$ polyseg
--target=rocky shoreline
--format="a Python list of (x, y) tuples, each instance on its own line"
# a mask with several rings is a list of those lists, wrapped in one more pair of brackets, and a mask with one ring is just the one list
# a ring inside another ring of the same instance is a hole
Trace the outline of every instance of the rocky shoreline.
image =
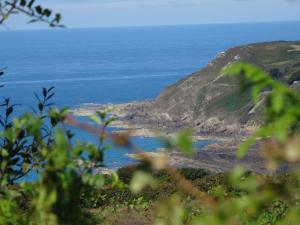
[(299, 90), (300, 86), (299, 73), (300, 69), (299, 58), (300, 41), (279, 41), (251, 44), (232, 48), (218, 55), (202, 69), (186, 77), (167, 87), (153, 100), (123, 104), (109, 105), (86, 104), (72, 112), (78, 116), (88, 116), (93, 114), (97, 111), (103, 111), (107, 108), (112, 108), (111, 116), (118, 119), (111, 125), (120, 130), (117, 132), (128, 132), (133, 136), (154, 137), (164, 135), (172, 135), (183, 129), (192, 129), (195, 140), (213, 140), (218, 143), (197, 151), (192, 157), (187, 157), (176, 151), (171, 154), (171, 158), (176, 166), (180, 167), (185, 166), (196, 167), (218, 171), (224, 171), (240, 163), (245, 164), (250, 169), (257, 172), (263, 171), (263, 162), (260, 153), (260, 147), (257, 145), (251, 148), (249, 152), (243, 160), (238, 160), (235, 156), (235, 151), (238, 145), (257, 130), (258, 126), (263, 123), (265, 106), (263, 99), (256, 105), (252, 100), (250, 90), (241, 92), (240, 80), (235, 76), (227, 76), (222, 73), (223, 68), (233, 63), (242, 62), (247, 62), (262, 68), (275, 79), (284, 83), (295, 90)]
[(153, 101), (144, 101), (142, 102), (136, 102), (121, 104), (108, 104), (104, 105), (92, 104), (86, 104), (72, 111), (73, 114), (77, 116), (90, 116), (94, 114), (98, 111), (106, 111), (108, 108), (110, 116), (117, 119), (111, 124), (112, 127), (120, 129), (125, 132), (129, 130), (132, 136), (153, 137), (164, 135), (172, 135), (183, 129), (187, 128), (192, 130), (195, 138), (195, 140), (202, 140), (213, 139), (218, 141), (239, 140), (243, 139), (253, 133), (256, 127), (243, 127), (236, 125), (228, 126), (219, 121), (213, 121), (209, 124), (200, 128), (188, 120), (183, 120), (173, 119), (167, 114), (156, 111), (153, 105)]
[[(247, 130), (231, 131), (230, 133), (226, 132), (195, 132), (194, 141), (207, 140), (214, 140), (216, 143), (208, 145), (201, 149), (195, 151), (195, 153), (191, 156), (187, 156), (178, 151), (174, 151), (168, 152), (168, 158), (170, 165), (171, 165), (181, 168), (185, 167), (200, 168), (215, 172), (222, 172), (227, 171), (237, 165), (243, 165), (250, 170), (258, 173), (262, 173), (266, 171), (263, 160), (259, 152), (259, 145), (251, 148), (245, 158), (241, 160), (237, 159), (235, 152), (237, 147), (253, 130), (249, 129)], [(111, 104), (107, 105), (87, 104), (71, 112), (77, 116), (91, 116), (97, 111), (103, 111), (108, 108), (110, 108), (110, 116), (118, 119), (112, 123), (112, 127), (122, 129), (117, 132), (123, 132), (130, 133), (131, 136), (152, 137), (156, 137), (166, 135), (172, 135), (181, 129), (189, 126), (191, 124), (185, 124), (181, 122), (169, 120), (166, 119), (167, 115), (156, 115), (157, 117), (164, 118), (163, 120), (157, 120), (152, 116), (148, 117), (147, 110), (151, 111), (151, 101), (147, 101), (143, 102), (137, 102), (125, 104), (113, 105)], [(150, 153), (155, 155), (157, 153)]]

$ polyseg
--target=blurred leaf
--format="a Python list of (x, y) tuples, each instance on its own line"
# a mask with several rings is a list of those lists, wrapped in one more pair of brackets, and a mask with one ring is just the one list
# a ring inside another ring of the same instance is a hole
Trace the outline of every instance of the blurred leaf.
[(180, 150), (184, 153), (189, 155), (193, 153), (193, 141), (191, 135), (192, 137), (192, 132), (188, 130), (182, 130), (184, 131), (180, 131), (177, 135), (177, 144)]
[(43, 8), (39, 5), (35, 7), (36, 12), (40, 14), (42, 14)]
[(30, 0), (30, 2), (28, 4), (28, 8), (31, 8), (33, 5), (35, 1), (36, 0)]
[(98, 125), (102, 125), (102, 121), (100, 117), (99, 119), (99, 116), (95, 114), (91, 116), (89, 116), (89, 119), (93, 122), (94, 122)]
[(155, 188), (157, 185), (156, 181), (150, 174), (140, 171), (136, 171), (138, 172), (135, 172), (131, 181), (130, 186), (130, 190), (134, 193), (136, 194), (141, 192), (145, 187), (150, 186), (151, 188)]

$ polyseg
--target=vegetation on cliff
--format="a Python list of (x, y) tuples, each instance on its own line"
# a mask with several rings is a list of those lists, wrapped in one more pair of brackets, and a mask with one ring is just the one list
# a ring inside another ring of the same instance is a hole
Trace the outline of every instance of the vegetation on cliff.
[[(275, 42), (252, 44), (233, 48), (221, 53), (203, 69), (187, 77), (164, 90), (154, 102), (154, 107), (157, 113), (163, 112), (172, 120), (184, 121), (199, 130), (204, 129), (211, 129), (215, 131), (226, 128), (228, 129), (237, 127), (240, 125), (256, 125), (260, 124), (264, 121), (263, 110), (263, 98), (259, 104), (254, 105), (251, 98), (250, 90), (240, 93), (239, 77), (229, 77), (222, 74), (223, 68), (231, 64), (240, 62), (253, 64), (261, 68), (266, 72), (270, 74), (272, 78), (281, 82), (296, 90), (300, 90), (300, 42), (291, 42), (281, 41)], [(261, 95), (267, 94), (267, 89)]]
[[(190, 224), (194, 225), (253, 224), (299, 224), (300, 218), (299, 192), (300, 188), (300, 132), (300, 96), (298, 90), (298, 63), (288, 61), (298, 60), (298, 44), (294, 42), (285, 47), (287, 43), (280, 43), (263, 45), (271, 47), (266, 49), (267, 57), (257, 58), (264, 70), (255, 66), (243, 63), (232, 63), (228, 66), (228, 60), (224, 61), (223, 75), (215, 75), (214, 80), (210, 77), (202, 85), (218, 84), (219, 79), (227, 82), (225, 86), (232, 83), (232, 89), (240, 87), (251, 96), (253, 106), (251, 111), (261, 107), (263, 114), (261, 125), (255, 134), (244, 142), (237, 151), (238, 157), (243, 157), (251, 145), (259, 141), (268, 172), (273, 175), (255, 174), (246, 170), (242, 167), (236, 167), (225, 174), (210, 173), (204, 170), (179, 169), (168, 164), (166, 156), (150, 157), (132, 143), (127, 133), (121, 135), (109, 132), (108, 127), (113, 120), (106, 112), (98, 112), (90, 117), (91, 123), (83, 123), (68, 114), (68, 109), (55, 109), (50, 101), (53, 96), (53, 88), (43, 88), (40, 95), (36, 94), (37, 104), (36, 112), (18, 116), (13, 114), (15, 106), (7, 97), (2, 104), (3, 114), (0, 118), (0, 225), (63, 225), (86, 224), (142, 224), (175, 225)], [(95, 168), (103, 167), (103, 156), (108, 149), (107, 142), (119, 147), (128, 147), (141, 158), (141, 166), (125, 168), (107, 175), (95, 173)], [(193, 148), (190, 132), (182, 131), (174, 138), (164, 138), (165, 148), (181, 150), (186, 155), (192, 154)], [(95, 135), (98, 139), (98, 145), (74, 139), (67, 126), (72, 126)], [(4, 5), (4, 19), (17, 8), (16, 4), (30, 9), (34, 1), (16, 0)], [(180, 90), (184, 100), (192, 92), (197, 100), (199, 92), (194, 92), (193, 87), (186, 84), (203, 76), (192, 76), (180, 82), (185, 88)], [(237, 107), (224, 99), (224, 103), (216, 108), (228, 113), (228, 119), (232, 112), (236, 113)], [(32, 171), (38, 172), (38, 178), (31, 182), (21, 180)], [(290, 164), (290, 170), (283, 174), (278, 174), (278, 169), (286, 164)], [(36, 5), (35, 10), (40, 14), (50, 16), (48, 11)], [(241, 97), (243, 105), (249, 100), (243, 95), (237, 96), (230, 93), (229, 97), (235, 99)], [(263, 66), (276, 63), (277, 70), (268, 70)], [(159, 98), (163, 99), (168, 91), (172, 97), (172, 87)], [(211, 96), (210, 101), (215, 102), (220, 96)], [(272, 54), (273, 48), (284, 54)], [(284, 75), (280, 75), (284, 64)], [(234, 55), (235, 60), (243, 59)], [(244, 52), (249, 57), (247, 47)]]
[[(254, 174), (239, 166), (224, 174), (215, 174), (202, 170), (185, 169), (181, 170), (169, 165), (164, 156), (150, 157), (131, 142), (129, 136), (110, 133), (106, 128), (112, 121), (106, 113), (100, 112), (90, 118), (94, 125), (79, 122), (64, 110), (55, 109), (46, 102), (50, 99), (52, 88), (43, 90), (41, 97), (37, 96), (39, 113), (35, 114), (28, 113), (11, 121), (12, 105), (5, 105), (5, 121), (2, 134), (0, 183), (1, 187), (0, 206), (0, 224), (43, 224), (47, 225), (70, 224), (149, 224), (167, 225), (194, 224), (279, 224), (299, 224), (299, 162), (300, 156), (299, 147), (300, 97), (298, 92), (275, 80), (268, 74), (256, 67), (245, 64), (233, 64), (225, 69), (223, 73), (240, 77), (241, 86), (245, 89), (250, 88), (253, 101), (258, 103), (263, 96), (266, 103), (264, 124), (253, 137), (248, 139), (238, 150), (238, 156), (243, 157), (250, 145), (260, 139), (262, 152), (269, 172), (275, 174), (271, 176)], [(117, 147), (128, 147), (140, 157), (142, 165), (134, 169), (126, 168), (110, 175), (95, 174), (94, 169), (102, 166), (103, 156), (108, 149), (106, 139)], [(192, 153), (192, 141), (188, 132), (182, 132), (175, 138), (165, 138), (165, 148), (170, 149), (177, 149), (188, 155)], [(66, 129), (66, 125), (82, 129), (97, 136), (99, 141), (97, 146), (77, 140), (74, 145), (71, 133)], [(17, 179), (23, 177), (31, 170), (38, 171), (39, 177), (37, 181), (16, 183)], [(278, 169), (287, 163), (292, 167), (286, 174), (277, 174)], [(45, 122), (50, 119), (50, 128)], [(264, 95), (260, 94), (268, 90)], [(45, 131), (51, 131), (45, 135)]]

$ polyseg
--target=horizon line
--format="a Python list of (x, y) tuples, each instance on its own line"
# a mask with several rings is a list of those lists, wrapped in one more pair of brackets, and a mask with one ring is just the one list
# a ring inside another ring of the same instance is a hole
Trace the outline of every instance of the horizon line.
[(33, 28), (25, 29), (27, 28), (14, 29), (10, 29), (10, 27), (5, 27), (8, 29), (1, 29), (1, 24), (0, 27), (0, 32), (4, 32), (25, 31), (37, 31), (58, 30), (63, 30), (68, 29), (66, 30), (83, 29), (104, 29), (125, 28), (142, 28), (161, 27), (165, 27), (186, 26), (196, 26), (217, 25), (228, 25), (249, 24), (260, 24), (281, 23), (300, 23), (300, 20), (276, 20), (274, 21), (253, 21), (233, 22), (222, 22), (202, 23), (197, 23), (177, 24), (163, 24), (143, 25), (127, 25), (121, 26), (123, 25), (117, 26), (119, 25), (113, 26), (101, 26), (81, 27), (70, 27), (66, 26), (63, 28), (52, 28), (47, 26), (44, 28)]

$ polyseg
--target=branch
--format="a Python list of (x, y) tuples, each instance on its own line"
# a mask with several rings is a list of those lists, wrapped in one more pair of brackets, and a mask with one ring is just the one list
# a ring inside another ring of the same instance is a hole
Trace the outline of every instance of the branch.
[(18, 4), (19, 0), (15, 0), (13, 1), (7, 1), (3, 4), (2, 5), (0, 1), (0, 25), (3, 25), (5, 21), (9, 18), (10, 15), (14, 13), (22, 13), (22, 14), (27, 16), (32, 19), (27, 23), (42, 22), (47, 24), (51, 27), (64, 27), (64, 25), (60, 24), (61, 16), (58, 12), (52, 18), (51, 16), (52, 12), (50, 9), (44, 8), (39, 5), (38, 5), (34, 7), (30, 2), (26, 7), (26, 4), (23, 5), (22, 3)]

